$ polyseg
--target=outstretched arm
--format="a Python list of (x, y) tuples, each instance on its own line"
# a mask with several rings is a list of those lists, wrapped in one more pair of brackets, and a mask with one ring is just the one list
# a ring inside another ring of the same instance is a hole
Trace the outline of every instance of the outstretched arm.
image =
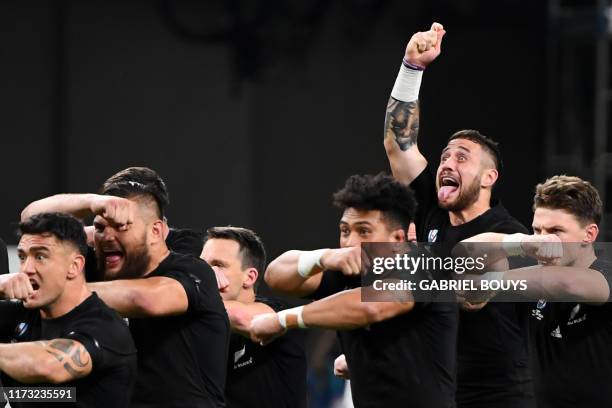
[(78, 341), (60, 338), (46, 341), (5, 344), (0, 344), (0, 370), (19, 382), (28, 383), (41, 383), (45, 382), (57, 384), (75, 380), (89, 375), (93, 367), (91, 357), (83, 345)]
[(413, 309), (415, 303), (411, 301), (401, 302), (362, 302), (362, 288), (355, 288), (338, 293), (303, 306), (275, 313), (256, 316), (251, 323), (251, 336), (253, 340), (266, 344), (284, 333), (287, 329), (311, 327), (340, 330), (349, 330), (390, 319)]
[(157, 276), (143, 279), (117, 280), (113, 281), (88, 283), (88, 287), (91, 291), (95, 291), (102, 300), (109, 306), (125, 317), (155, 317), (184, 314), (187, 310), (189, 303), (187, 295), (184, 288), (177, 280), (166, 277)]

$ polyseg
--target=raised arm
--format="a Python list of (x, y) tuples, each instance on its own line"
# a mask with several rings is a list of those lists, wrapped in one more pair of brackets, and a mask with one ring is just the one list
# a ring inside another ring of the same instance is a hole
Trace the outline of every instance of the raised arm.
[(91, 291), (95, 291), (102, 300), (109, 306), (125, 317), (155, 317), (184, 314), (187, 310), (189, 303), (186, 291), (180, 283), (174, 279), (160, 276), (141, 279), (119, 280), (103, 282), (88, 283), (88, 287)]
[(57, 384), (72, 381), (89, 375), (93, 367), (91, 357), (83, 345), (78, 341), (60, 338), (46, 341), (30, 342), (7, 344), (0, 344), (0, 371), (4, 372), (12, 378), (23, 383), (52, 383)]
[(302, 251), (294, 250), (284, 253), (269, 264), (264, 276), (265, 281), (272, 289), (295, 296), (306, 296), (316, 291), (321, 282), (323, 269), (337, 271), (346, 275), (358, 275), (360, 271), (360, 265), (361, 251), (359, 247), (348, 247), (336, 249), (321, 249), (313, 251)]
[(426, 32), (419, 32), (413, 35), (406, 48), (404, 59), (387, 105), (384, 132), (384, 145), (394, 177), (402, 183), (409, 184), (425, 169), (427, 162), (424, 156), (420, 152), (417, 145), (417, 138), (419, 130), (419, 108), (418, 97), (423, 71), (441, 52), (441, 43), (445, 32), (441, 24), (433, 23), (430, 30)]
[(362, 302), (362, 288), (355, 288), (338, 293), (303, 306), (275, 313), (256, 316), (251, 323), (251, 335), (253, 340), (266, 344), (284, 333), (287, 329), (311, 327), (339, 330), (348, 330), (366, 326), (375, 323), (390, 319), (413, 309), (414, 301), (398, 302)]
[(93, 194), (60, 194), (38, 200), (31, 203), (22, 211), (21, 216), (22, 221), (36, 214), (47, 212), (61, 212), (70, 214), (81, 219), (96, 215), (100, 215), (106, 219), (111, 223), (120, 227), (133, 223), (136, 204), (128, 199), (112, 196)]

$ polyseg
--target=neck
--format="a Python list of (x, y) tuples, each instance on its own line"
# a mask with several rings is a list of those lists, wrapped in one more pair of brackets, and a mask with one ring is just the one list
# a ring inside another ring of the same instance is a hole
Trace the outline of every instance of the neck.
[(236, 300), (242, 303), (251, 303), (255, 302), (255, 293), (253, 288), (251, 286), (251, 288), (240, 291), (240, 292)]
[[(576, 259), (570, 266), (582, 268), (588, 268), (597, 258), (594, 252), (592, 244), (587, 246), (587, 247), (581, 250), (581, 254)], [(576, 244), (569, 244), (572, 245), (578, 245)]]
[(150, 260), (148, 265), (143, 275), (143, 277), (154, 271), (165, 258), (170, 254), (170, 251), (164, 242), (163, 245), (156, 247), (151, 248), (150, 253)]
[(53, 319), (65, 315), (79, 305), (92, 294), (88, 289), (84, 281), (80, 281), (72, 283), (68, 282), (63, 292), (58, 299), (51, 304), (40, 308), (41, 317), (44, 319)]
[(471, 221), (481, 215), (487, 211), (491, 208), (490, 203), (490, 196), (487, 194), (481, 194), (476, 202), (469, 206), (461, 210), (457, 211), (449, 211), (450, 222), (452, 226), (456, 226), (464, 224)]

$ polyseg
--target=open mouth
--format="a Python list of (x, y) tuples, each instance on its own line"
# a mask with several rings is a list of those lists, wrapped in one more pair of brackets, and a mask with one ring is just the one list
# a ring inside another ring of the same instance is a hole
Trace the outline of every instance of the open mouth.
[(35, 292), (39, 290), (40, 286), (39, 286), (38, 282), (33, 279), (30, 279), (30, 283), (32, 287)]
[(103, 255), (104, 257), (104, 262), (107, 267), (112, 267), (110, 268), (117, 266), (121, 262), (123, 258), (123, 253), (120, 251), (114, 250), (112, 251), (104, 251)]
[(439, 201), (446, 201), (450, 195), (457, 191), (460, 185), (457, 179), (449, 175), (445, 175), (440, 177), (440, 181), (439, 183), (440, 187), (438, 191), (438, 197)]

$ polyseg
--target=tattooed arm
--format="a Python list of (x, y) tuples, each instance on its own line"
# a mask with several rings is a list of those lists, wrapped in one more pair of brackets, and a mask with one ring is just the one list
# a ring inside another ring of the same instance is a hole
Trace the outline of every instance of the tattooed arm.
[(418, 101), (404, 102), (390, 97), (387, 108), (385, 123), (385, 132), (384, 145), (390, 164), (393, 175), (398, 181), (407, 184), (411, 183), (426, 167), (427, 161), (418, 148), (417, 143), (417, 139), (419, 128), (419, 106)]
[(6, 344), (0, 344), (0, 370), (19, 382), (28, 383), (36, 383), (47, 382), (57, 384), (72, 381), (89, 375), (93, 368), (91, 357), (83, 345), (77, 341), (69, 339), (52, 339), (54, 340)]
[(412, 36), (406, 48), (403, 65), (387, 105), (384, 132), (384, 145), (394, 177), (402, 183), (409, 184), (426, 168), (427, 160), (420, 152), (417, 145), (417, 138), (419, 130), (419, 112), (418, 93), (422, 72), (441, 52), (441, 42), (445, 32), (441, 24), (433, 23), (430, 30), (425, 32), (418, 32)]

